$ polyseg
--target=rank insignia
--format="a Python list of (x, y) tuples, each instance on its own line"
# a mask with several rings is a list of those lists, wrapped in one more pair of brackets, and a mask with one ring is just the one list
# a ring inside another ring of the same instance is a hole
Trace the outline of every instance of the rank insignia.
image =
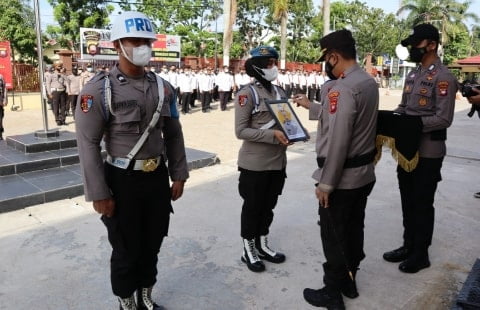
[(248, 102), (248, 96), (246, 95), (239, 95), (238, 102), (241, 107), (245, 106)]
[(442, 96), (446, 96), (448, 93), (448, 88), (449, 82), (447, 81), (441, 81), (437, 84), (439, 91), (439, 95)]
[(330, 114), (332, 114), (336, 113), (337, 110), (338, 98), (340, 94), (338, 91), (332, 91), (328, 93), (329, 104), (329, 108)]
[(421, 88), (420, 90), (420, 94), (425, 94), (429, 91), (425, 88)]
[(427, 99), (423, 97), (421, 99), (420, 97), (419, 104), (421, 106), (425, 106), (427, 103)]
[(82, 111), (85, 113), (89, 112), (90, 109), (93, 104), (93, 96), (91, 95), (82, 95), (81, 98), (81, 103), (80, 103)]

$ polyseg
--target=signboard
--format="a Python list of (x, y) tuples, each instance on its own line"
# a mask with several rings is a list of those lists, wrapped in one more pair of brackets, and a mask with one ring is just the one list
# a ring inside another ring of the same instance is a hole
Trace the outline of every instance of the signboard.
[(89, 28), (80, 28), (80, 44), (81, 58), (85, 60), (99, 59), (104, 60), (118, 60), (118, 55), (113, 45), (113, 42), (110, 42), (110, 30)]
[[(118, 55), (114, 47), (113, 42), (110, 42), (110, 30), (89, 28), (80, 28), (81, 59), (86, 60), (118, 60)], [(180, 36), (161, 34), (156, 34), (157, 41), (153, 42), (152, 47), (152, 56), (151, 61), (180, 62), (181, 46)]]
[(180, 36), (172, 35), (160, 34), (156, 34), (157, 40), (153, 44), (153, 52), (152, 50), (153, 61), (178, 62), (180, 62), (181, 46), (181, 40)]
[(392, 73), (394, 74), (398, 74), (399, 70), (399, 59), (397, 58), (393, 58), (392, 69)]
[(12, 67), (11, 58), (11, 51), (10, 42), (8, 41), (0, 41), (0, 74), (2, 74), (6, 83), (6, 88), (9, 89), (13, 89)]

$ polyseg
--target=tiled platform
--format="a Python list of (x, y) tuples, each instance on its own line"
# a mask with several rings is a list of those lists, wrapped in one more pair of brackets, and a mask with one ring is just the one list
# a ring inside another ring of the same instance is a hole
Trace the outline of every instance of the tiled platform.
[[(22, 148), (19, 139), (7, 139), (9, 145), (15, 140), (15, 146), (7, 145), (7, 141), (0, 141), (0, 212), (12, 211), (33, 205), (83, 195), (83, 187), (76, 144), (71, 140), (65, 139), (61, 142), (56, 141), (38, 142), (42, 139), (32, 139), (33, 143), (38, 145), (34, 148), (30, 148), (27, 142)], [(187, 148), (187, 158), (189, 170), (196, 169), (216, 164), (220, 161), (215, 154)], [(36, 151), (32, 153), (24, 152), (32, 149)], [(74, 147), (65, 147), (69, 145)]]

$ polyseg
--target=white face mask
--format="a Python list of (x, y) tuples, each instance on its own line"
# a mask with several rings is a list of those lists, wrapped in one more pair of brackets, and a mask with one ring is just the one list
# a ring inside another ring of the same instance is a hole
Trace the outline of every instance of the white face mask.
[(130, 56), (126, 51), (123, 45), (121, 39), (120, 42), (120, 46), (124, 56), (128, 61), (137, 66), (141, 66), (142, 67), (148, 64), (150, 60), (151, 56), (152, 49), (151, 46), (147, 45), (142, 45), (138, 47), (131, 47), (132, 55)]
[(89, 72), (92, 72), (93, 70), (93, 68), (87, 68), (88, 73)]
[(260, 70), (264, 73), (263, 78), (268, 81), (272, 81), (276, 79), (278, 76), (278, 70), (277, 66), (273, 66), (273, 67), (269, 69), (265, 68), (266, 69), (261, 69), (257, 67), (256, 66), (257, 70)]

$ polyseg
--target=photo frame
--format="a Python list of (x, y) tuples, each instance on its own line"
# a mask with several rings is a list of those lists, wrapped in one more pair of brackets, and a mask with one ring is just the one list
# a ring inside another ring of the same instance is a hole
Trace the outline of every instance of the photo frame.
[(295, 113), (287, 99), (283, 99), (279, 100), (264, 100), (276, 122), (281, 128), (283, 132), (287, 138), (290, 142), (303, 141), (309, 140), (310, 136), (301, 123), (299, 119)]

